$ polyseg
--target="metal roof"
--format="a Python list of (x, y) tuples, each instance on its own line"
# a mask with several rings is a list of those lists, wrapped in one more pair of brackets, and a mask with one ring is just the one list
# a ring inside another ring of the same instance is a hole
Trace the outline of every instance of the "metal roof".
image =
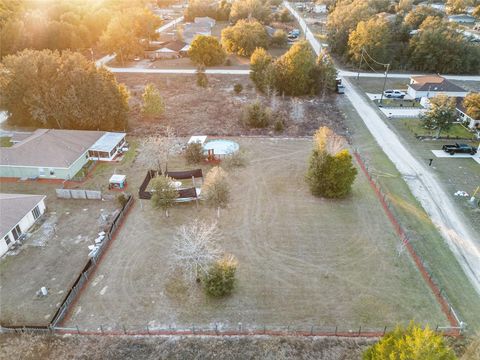
[(110, 152), (126, 135), (125, 133), (107, 132), (105, 133), (104, 133), (102, 137), (95, 142), (89, 149), (89, 150), (98, 151)]

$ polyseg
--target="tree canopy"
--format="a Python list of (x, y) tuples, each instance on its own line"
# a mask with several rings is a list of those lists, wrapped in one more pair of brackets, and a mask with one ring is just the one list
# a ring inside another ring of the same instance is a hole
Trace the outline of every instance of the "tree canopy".
[(230, 53), (235, 53), (241, 56), (250, 56), (257, 47), (268, 48), (268, 35), (263, 25), (255, 20), (239, 20), (234, 26), (228, 27), (222, 30), (221, 39), (222, 44), (226, 51)]
[(399, 326), (393, 331), (387, 334), (377, 343), (366, 350), (363, 355), (363, 360), (390, 359), (428, 360), (456, 360), (455, 354), (446, 344), (442, 335), (434, 332), (428, 326), (424, 329), (412, 322), (407, 328)]
[(222, 64), (225, 60), (226, 56), (225, 52), (217, 38), (213, 36), (197, 35), (191, 44), (188, 54), (190, 58), (194, 63), (198, 65), (209, 66), (213, 66)]
[(250, 61), (250, 77), (254, 84), (256, 85), (257, 89), (263, 92), (265, 91), (267, 87), (273, 85), (273, 82), (269, 79), (270, 65), (272, 64), (273, 60), (272, 56), (263, 48), (256, 48), (251, 56)]
[(409, 47), (410, 57), (410, 63), (415, 70), (440, 73), (478, 73), (480, 70), (480, 48), (467, 40), (463, 34), (459, 33), (445, 22), (438, 18), (434, 17), (428, 17), (422, 24), (418, 33), (411, 39)]
[(463, 104), (466, 110), (467, 115), (476, 120), (480, 120), (480, 93), (471, 92), (463, 100)]
[(426, 128), (434, 130), (435, 128), (437, 131), (437, 137), (439, 137), (441, 131), (449, 129), (457, 117), (456, 108), (456, 103), (455, 98), (440, 94), (436, 96), (429, 99), (429, 109), (420, 117), (423, 121)]
[(390, 49), (392, 38), (389, 22), (382, 17), (374, 17), (366, 21), (360, 21), (355, 29), (349, 34), (348, 49), (349, 55), (352, 61), (358, 63), (361, 58), (363, 48), (372, 57), (377, 61), (387, 63), (391, 58)]
[(162, 175), (155, 178), (151, 180), (151, 186), (154, 191), (153, 195), (151, 199), (152, 205), (156, 208), (160, 208), (164, 210), (167, 217), (169, 216), (168, 209), (174, 205), (176, 200), (179, 196), (177, 189), (173, 186), (173, 180), (167, 176)]
[(262, 0), (235, 0), (232, 5), (230, 16), (230, 21), (235, 22), (241, 19), (248, 19), (253, 18), (263, 23), (267, 23), (271, 14), (270, 6), (268, 1)]
[(0, 89), (2, 105), (11, 115), (9, 120), (18, 125), (25, 125), (37, 127), (48, 127), (66, 129), (115, 130), (123, 130), (127, 129), (128, 93), (125, 87), (117, 83), (113, 74), (103, 68), (97, 69), (95, 64), (88, 61), (81, 54), (65, 51), (61, 54), (56, 51), (44, 50), (40, 51), (30, 50), (24, 50), (16, 55), (9, 55), (4, 58), (0, 70)]
[(142, 107), (142, 113), (149, 116), (158, 116), (163, 114), (165, 110), (165, 104), (163, 98), (160, 93), (158, 89), (154, 84), (150, 83), (145, 87), (144, 93), (142, 95), (143, 102)]

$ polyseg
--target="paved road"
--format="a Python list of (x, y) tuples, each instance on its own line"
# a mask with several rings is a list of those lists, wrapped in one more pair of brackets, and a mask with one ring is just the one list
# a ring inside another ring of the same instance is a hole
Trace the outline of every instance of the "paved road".
[[(351, 84), (347, 77), (357, 76), (355, 72), (339, 70), (339, 75), (343, 77), (346, 88), (345, 93), (377, 142), (402, 175), (414, 195), (418, 199), (449, 246), (476, 290), (480, 295), (480, 236), (459, 216), (459, 212), (450, 197), (436, 177), (429, 169), (415, 158), (386, 124), (376, 111), (371, 102), (367, 102), (363, 97)], [(445, 78), (456, 80), (463, 80), (480, 81), (480, 76), (472, 76), (452, 75)], [(313, 37), (307, 37), (318, 56), (319, 42)], [(376, 73), (361, 73), (360, 77), (381, 77), (385, 75)], [(412, 74), (388, 74), (393, 78), (407, 78)], [(300, 15), (292, 8), (287, 6), (295, 18), (301, 19)], [(308, 27), (303, 31), (309, 33)]]

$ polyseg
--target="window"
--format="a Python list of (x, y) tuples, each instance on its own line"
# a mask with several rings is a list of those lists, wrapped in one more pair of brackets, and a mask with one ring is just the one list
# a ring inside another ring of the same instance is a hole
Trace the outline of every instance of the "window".
[(12, 231), (12, 234), (15, 241), (20, 237), (22, 233), (20, 228), (18, 224)]
[(5, 241), (7, 246), (11, 243), (11, 241), (9, 235), (7, 234), (4, 238)]
[(41, 215), (38, 205), (32, 210), (32, 213), (35, 220)]
[(53, 176), (55, 175), (54, 169), (50, 168), (49, 171), (50, 175)]

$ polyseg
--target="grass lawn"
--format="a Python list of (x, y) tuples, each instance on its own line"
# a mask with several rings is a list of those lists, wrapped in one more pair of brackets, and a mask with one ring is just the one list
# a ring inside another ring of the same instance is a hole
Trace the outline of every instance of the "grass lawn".
[[(246, 326), (287, 326), (308, 328), (312, 325), (345, 329), (372, 328), (380, 329), (414, 319), (422, 323), (446, 325), (446, 320), (434, 298), (408, 256), (397, 254), (398, 239), (365, 177), (360, 172), (350, 198), (336, 201), (315, 198), (309, 193), (304, 176), (312, 144), (310, 140), (300, 139), (236, 138), (250, 161), (245, 168), (235, 169), (229, 175), (232, 188), (231, 206), (223, 212), (217, 224), (223, 235), (219, 244), (225, 251), (235, 255), (239, 262), (237, 288), (231, 296), (220, 300), (213, 300), (206, 297), (197, 284), (186, 283), (170, 269), (170, 255), (177, 227), (196, 218), (216, 222), (215, 210), (202, 205), (186, 204), (175, 206), (167, 219), (161, 211), (153, 209), (149, 201), (137, 200), (125, 223), (74, 309), (66, 325), (93, 329), (124, 326), (156, 326), (174, 324), (178, 326), (207, 326), (216, 322), (234, 327), (240, 322)], [(105, 170), (105, 178), (116, 167), (119, 172), (127, 174), (130, 191), (135, 194), (147, 170), (134, 160), (127, 168), (112, 165), (109, 171)], [(173, 158), (169, 163), (169, 170), (186, 168), (182, 158)]]
[[(345, 112), (347, 123), (353, 135), (353, 143), (368, 160), (371, 171), (376, 174), (377, 179), (388, 196), (396, 215), (412, 240), (414, 248), (423, 258), (439, 283), (440, 287), (445, 291), (451, 303), (469, 327), (470, 333), (478, 332), (480, 328), (480, 298), (471, 285), (454, 256), (419, 203), (412, 194), (399, 173), (375, 141), (347, 99), (342, 97), (339, 101), (341, 109)], [(435, 159), (433, 167), (453, 198), (454, 189), (470, 191), (480, 182), (480, 174), (478, 164), (470, 159), (455, 159), (454, 163), (449, 159)], [(446, 141), (434, 141), (426, 142), (419, 141), (413, 137), (408, 129), (402, 127), (403, 121), (392, 121), (391, 123), (399, 133), (412, 151), (427, 162), (432, 157), (431, 148), (439, 149)], [(475, 226), (480, 232), (480, 212), (467, 207), (465, 199), (454, 197), (467, 218), (473, 221)]]
[[(397, 120), (392, 120), (395, 122), (402, 122), (402, 125), (406, 128), (413, 134), (416, 136), (437, 136), (437, 130), (426, 129), (423, 125), (421, 119), (399, 119)], [(447, 130), (443, 130), (440, 134), (441, 137), (449, 137), (455, 139), (457, 138), (462, 139), (475, 139), (474, 134), (466, 129), (465, 127), (460, 124), (454, 124)]]
[[(415, 107), (420, 108), (422, 107), (420, 103), (414, 100), (395, 99), (387, 98), (384, 97), (382, 101), (383, 106), (386, 107)], [(378, 105), (380, 104), (380, 99), (377, 99), (373, 101)]]
[(13, 145), (11, 141), (11, 138), (7, 136), (3, 137), (0, 137), (0, 147), (11, 147)]

